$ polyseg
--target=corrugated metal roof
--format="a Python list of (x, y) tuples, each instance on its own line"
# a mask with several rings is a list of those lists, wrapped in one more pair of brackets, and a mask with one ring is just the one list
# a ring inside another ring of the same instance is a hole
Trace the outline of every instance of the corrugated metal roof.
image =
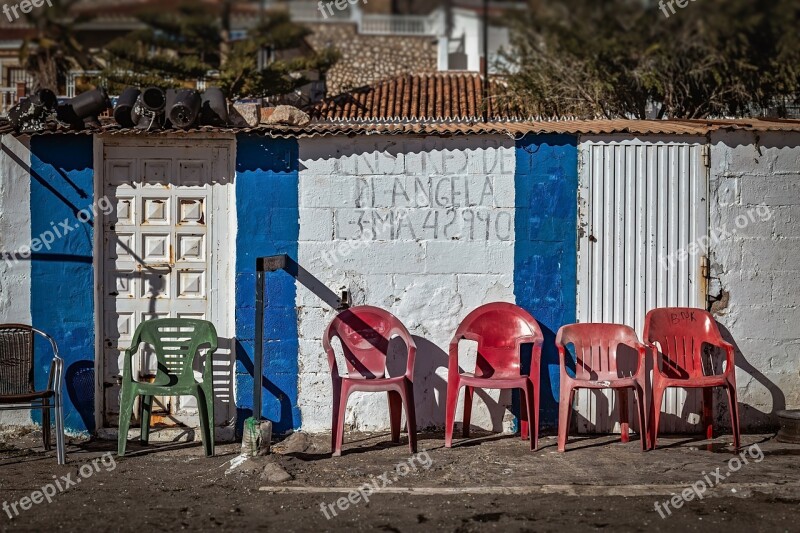
[[(35, 135), (57, 134), (163, 136), (188, 136), (200, 134), (221, 133), (225, 134), (250, 133), (275, 137), (306, 137), (340, 135), (456, 135), (499, 134), (518, 138), (528, 134), (562, 134), (585, 135), (625, 134), (638, 135), (704, 135), (718, 130), (769, 131), (783, 131), (800, 132), (800, 120), (776, 120), (754, 119), (726, 120), (632, 120), (617, 119), (611, 120), (498, 121), (492, 122), (447, 121), (443, 122), (405, 122), (401, 121), (381, 122), (351, 121), (325, 122), (312, 123), (306, 126), (261, 125), (247, 128), (223, 128), (206, 126), (189, 130), (161, 130), (152, 132), (136, 129), (124, 129), (115, 125), (108, 125), (98, 130), (68, 131), (57, 129), (41, 132)], [(0, 123), (0, 132), (10, 132), (9, 128)]]

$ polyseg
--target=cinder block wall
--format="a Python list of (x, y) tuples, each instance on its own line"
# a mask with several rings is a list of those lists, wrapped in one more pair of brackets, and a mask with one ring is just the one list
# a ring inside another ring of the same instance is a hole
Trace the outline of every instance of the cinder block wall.
[[(350, 291), (353, 304), (370, 304), (388, 309), (406, 323), (418, 346), (415, 383), (418, 426), (443, 426), (446, 391), (448, 344), (460, 321), (477, 306), (494, 301), (518, 302), (538, 317), (544, 317), (545, 329), (559, 327), (563, 320), (574, 321), (577, 164), (575, 140), (534, 136), (518, 142), (503, 136), (455, 137), (373, 137), (308, 139), (300, 141), (299, 262), (329, 288)], [(332, 397), (329, 368), (320, 339), (334, 312), (317, 296), (300, 286), (297, 293), (299, 344), (299, 398), (303, 429), (313, 431), (330, 429)], [(511, 392), (480, 391), (473, 413), (473, 425), (497, 431), (513, 429)], [(348, 404), (346, 423), (361, 430), (388, 429), (388, 409), (385, 394), (355, 394)], [(554, 394), (547, 378), (552, 365), (545, 364), (543, 406), (555, 406), (557, 379)], [(474, 367), (474, 346), (465, 345), (460, 366), (471, 371)], [(403, 353), (390, 357), (394, 375), (402, 372)]]
[[(800, 407), (800, 220), (800, 140), (796, 133), (760, 132), (718, 132), (711, 135), (710, 227), (711, 231), (710, 257), (712, 278), (708, 289), (712, 296), (719, 299), (713, 306), (717, 319), (727, 330), (724, 334), (736, 347), (736, 369), (742, 427), (748, 430), (773, 428), (777, 422), (771, 413), (779, 409)], [(728, 424), (727, 402), (718, 402), (717, 419)]]
[[(30, 245), (31, 239), (30, 181), (24, 168), (30, 161), (29, 147), (11, 135), (1, 137), (0, 162), (0, 249), (6, 254), (0, 262), (0, 323), (23, 323), (27, 324), (31, 322), (31, 262), (15, 255), (21, 247)], [(0, 411), (0, 425), (31, 425), (31, 413), (26, 411)]]

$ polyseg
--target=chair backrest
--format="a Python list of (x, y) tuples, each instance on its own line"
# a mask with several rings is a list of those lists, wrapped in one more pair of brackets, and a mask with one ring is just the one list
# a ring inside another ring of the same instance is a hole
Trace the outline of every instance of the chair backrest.
[(647, 313), (645, 320), (644, 338), (647, 343), (658, 343), (661, 355), (658, 359), (663, 372), (673, 378), (691, 378), (709, 375), (704, 372), (703, 343), (719, 341), (721, 337), (716, 322), (710, 314), (702, 309), (673, 307), (654, 309)]
[(521, 360), (520, 344), (522, 339), (526, 342), (543, 342), (543, 335), (537, 322), (528, 312), (516, 305), (504, 302), (493, 302), (476, 308), (463, 319), (454, 337), (453, 343), (464, 337), (469, 338), (470, 334), (479, 336), (476, 362), (475, 375), (481, 377), (520, 376)]
[(7, 395), (26, 394), (34, 391), (34, 335), (32, 326), (17, 324), (2, 324), (0, 328), (0, 396)]
[[(134, 334), (131, 350), (133, 353), (142, 341), (152, 347), (157, 359), (157, 371), (153, 383), (157, 385), (173, 385), (182, 380), (194, 380), (193, 367), (194, 360), (198, 353), (199, 349), (205, 345), (209, 346), (209, 354), (213, 353), (218, 347), (217, 333), (213, 324), (205, 320), (193, 319), (174, 319), (150, 319), (141, 323)], [(204, 363), (209, 366), (212, 362), (207, 359)]]
[(567, 350), (569, 345), (573, 346), (575, 357), (575, 379), (594, 381), (634, 376), (639, 369), (639, 352), (637, 347), (641, 344), (635, 331), (629, 326), (617, 324), (581, 323), (562, 326), (557, 335), (556, 344)]
[[(391, 339), (397, 336), (401, 338), (409, 350), (406, 375), (413, 375), (413, 356), (411, 352), (416, 349), (410, 334), (402, 322), (388, 311), (372, 306), (356, 306), (337, 314), (331, 322), (326, 332), (326, 349), (328, 349), (333, 338), (338, 338), (341, 343), (348, 374), (357, 373), (367, 378), (383, 378), (386, 374), (387, 355)], [(335, 368), (335, 360), (329, 359), (332, 372)]]

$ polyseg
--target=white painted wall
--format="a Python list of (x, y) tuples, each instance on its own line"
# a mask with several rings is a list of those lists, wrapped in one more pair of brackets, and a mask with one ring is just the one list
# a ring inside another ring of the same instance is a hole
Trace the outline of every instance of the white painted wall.
[[(712, 278), (708, 292), (725, 296), (715, 305), (717, 319), (730, 331), (730, 338), (738, 348), (736, 373), (743, 429), (758, 429), (775, 422), (770, 415), (775, 409), (800, 408), (800, 247), (800, 133), (754, 132), (715, 132), (711, 137), (711, 240), (710, 253)], [(718, 410), (716, 414), (721, 422), (728, 424), (728, 414)], [(714, 232), (719, 234), (724, 227), (731, 234), (714, 239)]]
[[(514, 241), (514, 141), (505, 137), (455, 138), (376, 137), (307, 139), (300, 141), (300, 228), (299, 263), (330, 288), (351, 290), (353, 305), (368, 304), (386, 308), (400, 318), (414, 335), (418, 349), (415, 377), (418, 426), (443, 425), (446, 390), (448, 345), (459, 321), (478, 305), (492, 301), (513, 301)], [(330, 374), (320, 338), (334, 313), (305, 288), (299, 286), (297, 297), (300, 343), (299, 401), (304, 431), (330, 430), (332, 397)], [(348, 404), (347, 423), (358, 430), (383, 430), (390, 428), (386, 394), (354, 394)], [(473, 424), (495, 430), (510, 429), (510, 393), (504, 393), (498, 405), (498, 391), (479, 396), (473, 411)], [(474, 366), (474, 352), (465, 351), (460, 365), (470, 371)], [(340, 247), (357, 244), (345, 251)]]
[[(12, 135), (6, 135), (0, 138), (0, 224), (0, 302), (0, 323), (31, 323), (31, 264), (29, 260), (15, 261), (7, 258), (24, 246), (29, 246), (31, 241), (30, 178), (28, 171), (17, 161), (22, 161), (25, 166), (30, 165), (30, 153), (28, 148)], [(32, 423), (30, 411), (0, 411), (0, 425), (28, 425)]]

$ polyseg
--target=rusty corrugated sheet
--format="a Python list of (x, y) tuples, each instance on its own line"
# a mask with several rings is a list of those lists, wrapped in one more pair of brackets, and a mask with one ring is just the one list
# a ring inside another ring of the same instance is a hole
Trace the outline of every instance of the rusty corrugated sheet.
[(232, 134), (239, 133), (250, 133), (274, 137), (297, 138), (336, 135), (448, 135), (498, 134), (519, 138), (527, 134), (557, 134), (590, 135), (622, 134), (637, 135), (702, 135), (721, 130), (735, 130), (765, 132), (779, 131), (800, 132), (800, 120), (774, 120), (752, 119), (728, 120), (636, 120), (616, 119), (610, 120), (497, 121), (493, 122), (461, 121), (347, 121), (314, 122), (304, 127), (265, 125), (243, 128), (217, 128), (208, 126), (187, 130), (162, 130), (151, 132), (134, 129), (124, 129), (112, 124), (96, 130), (72, 131), (56, 129), (36, 134), (89, 134), (153, 136), (185, 136), (214, 133)]

